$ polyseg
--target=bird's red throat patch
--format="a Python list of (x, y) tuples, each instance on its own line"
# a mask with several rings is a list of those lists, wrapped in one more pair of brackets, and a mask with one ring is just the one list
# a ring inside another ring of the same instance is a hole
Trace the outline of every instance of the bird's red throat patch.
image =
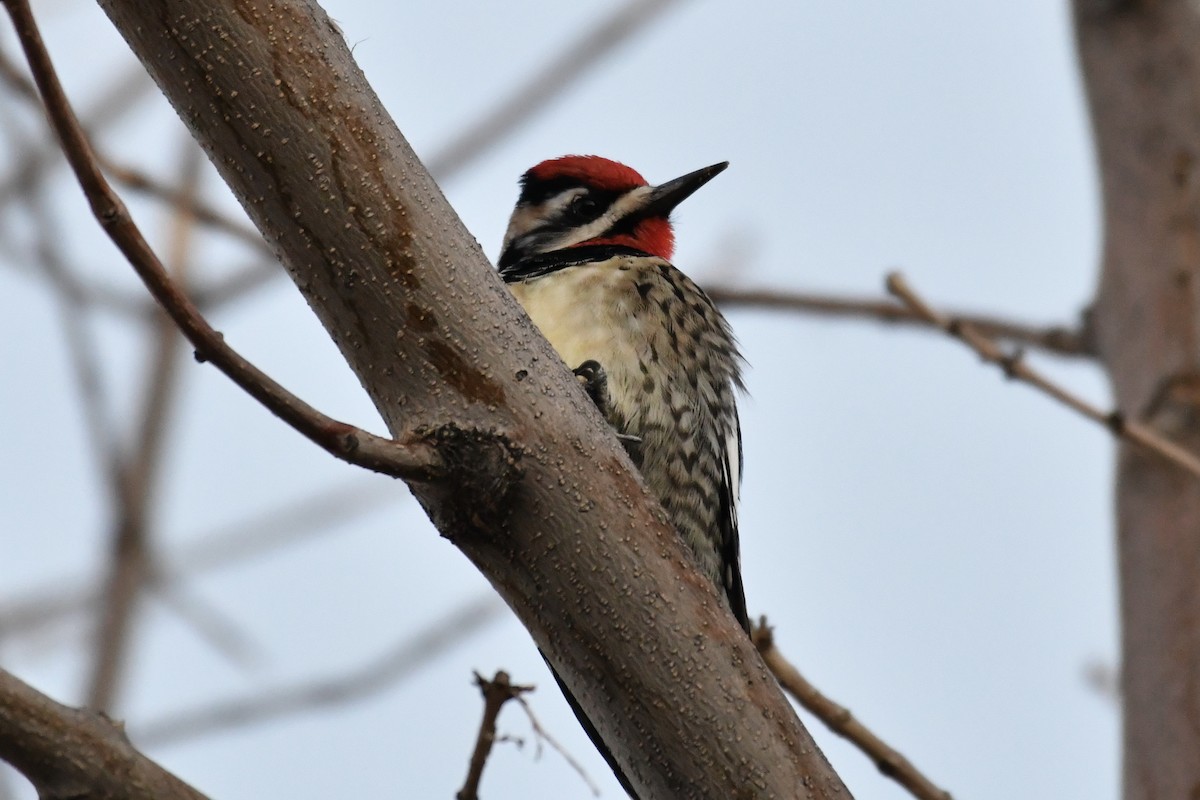
[(672, 226), (667, 218), (659, 216), (642, 219), (636, 224), (633, 233), (623, 234), (590, 240), (576, 245), (610, 245), (627, 246), (668, 261), (672, 258), (674, 249), (674, 235)]

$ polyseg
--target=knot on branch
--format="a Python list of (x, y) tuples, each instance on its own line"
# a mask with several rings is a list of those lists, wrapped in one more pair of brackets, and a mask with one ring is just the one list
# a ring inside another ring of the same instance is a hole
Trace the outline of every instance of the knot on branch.
[(414, 437), (435, 450), (442, 461), (441, 479), (427, 492), (423, 492), (422, 501), (442, 535), (453, 541), (465, 536), (493, 536), (504, 528), (509, 512), (513, 491), (524, 476), (520, 463), (524, 452), (504, 435), (494, 431), (462, 428), (455, 424), (449, 423), (435, 428), (417, 430)]

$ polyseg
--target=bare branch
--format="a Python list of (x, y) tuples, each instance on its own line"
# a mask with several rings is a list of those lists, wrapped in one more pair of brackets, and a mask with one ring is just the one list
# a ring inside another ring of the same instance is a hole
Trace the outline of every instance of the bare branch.
[(418, 482), (434, 481), (440, 473), (441, 460), (434, 446), (415, 438), (403, 443), (385, 439), (326, 416), (292, 394), (229, 347), (169, 276), (102, 174), (92, 150), (62, 90), (26, 2), (22, 0), (5, 0), (51, 121), (98, 221), (156, 297), (197, 349), (199, 359), (210, 361), (254, 398), (302, 434), (334, 456), (361, 467)]
[(520, 695), (515, 698), (525, 712), (539, 746), (543, 741), (562, 756), (567, 763), (581, 778), (594, 796), (600, 796), (600, 789), (573, 755), (564, 748), (540, 723), (527, 699)]
[(882, 774), (896, 781), (919, 800), (952, 800), (952, 794), (938, 787), (911, 764), (907, 758), (886, 743), (853, 716), (849, 710), (828, 698), (802, 676), (796, 668), (785, 659), (774, 644), (773, 631), (764, 616), (754, 628), (752, 637), (759, 652), (775, 677), (789, 694), (807, 710), (823, 722), (831, 731), (852, 743), (873, 761)]
[[(137, 63), (126, 67), (124, 74), (89, 101), (89, 106), (83, 113), (83, 127), (93, 134), (120, 120), (136, 107), (136, 101), (151, 92), (154, 86)], [(47, 167), (60, 163), (60, 151), (56, 141), (48, 140), (41, 147), (25, 153), (0, 185), (0, 205), (24, 200), (25, 190), (43, 176)], [(11, 65), (13, 79), (29, 89), (18, 88), (19, 94), (40, 105), (35, 85)]]
[(267, 691), (257, 691), (247, 697), (205, 703), (202, 708), (175, 714), (135, 727), (135, 737), (139, 742), (158, 746), (247, 726), (326, 707), (339, 706), (371, 696), (389, 687), (439, 656), (499, 616), (505, 607), (490, 593), (466, 604), (432, 623), (415, 636), (408, 636), (389, 652), (372, 662), (347, 673), (313, 680), (300, 685)]
[(261, 650), (234, 618), (204, 600), (182, 584), (156, 580), (153, 565), (143, 585), (149, 592), (188, 626), (207, 644), (230, 661), (244, 668), (252, 666), (261, 659)]
[[(167, 422), (176, 394), (180, 348), (178, 332), (168, 316), (160, 310), (156, 326), (154, 349), (146, 368), (143, 406), (133, 448), (127, 460), (122, 464), (113, 486), (117, 520), (110, 537), (109, 571), (100, 605), (94, 645), (94, 659), (87, 692), (88, 704), (93, 709), (110, 710), (113, 706), (130, 641), (137, 603), (148, 571), (150, 528), (149, 515), (160, 470)], [(171, 262), (178, 277), (185, 278), (191, 240), (192, 220), (187, 203), (182, 203), (172, 217)], [(194, 195), (198, 186), (200, 163), (194, 146), (185, 149), (182, 173), (181, 195), (186, 198)]]
[(112, 800), (204, 800), (204, 796), (134, 749), (126, 737), (122, 725), (96, 713), (73, 709), (59, 704), (25, 684), (8, 672), (0, 670), (0, 758), (12, 765), (34, 785), (43, 800), (66, 800), (70, 798), (108, 798)]
[[(930, 326), (934, 324), (914, 310), (890, 300), (837, 296), (814, 293), (742, 289), (728, 286), (706, 287), (705, 292), (716, 302), (727, 307), (796, 312), (816, 315), (874, 320), (885, 323)], [(1086, 331), (1055, 326), (1041, 327), (1019, 323), (995, 317), (959, 312), (954, 312), (951, 316), (958, 321), (967, 323), (986, 336), (1034, 347), (1056, 355), (1095, 358), (1095, 344)]]
[(484, 768), (496, 738), (496, 720), (504, 704), (510, 700), (519, 698), (521, 694), (532, 691), (533, 687), (512, 684), (507, 672), (499, 670), (491, 681), (484, 679), (478, 672), (474, 673), (475, 681), (484, 699), (484, 708), (479, 731), (470, 761), (467, 775), (463, 787), (455, 794), (456, 800), (479, 800), (478, 790)]
[(912, 311), (947, 333), (962, 341), (984, 360), (1001, 368), (1007, 377), (1018, 380), (1032, 386), (1108, 429), (1115, 436), (1146, 448), (1195, 476), (1200, 478), (1200, 458), (1163, 437), (1151, 428), (1135, 420), (1128, 419), (1119, 411), (1105, 411), (1061, 387), (1027, 365), (1021, 352), (1006, 353), (990, 339), (977, 332), (972, 325), (946, 316), (936, 311), (914, 292), (899, 273), (891, 273), (887, 279), (888, 290), (903, 301)]
[(63, 330), (85, 426), (98, 469), (112, 487), (119, 484), (122, 467), (122, 453), (103, 383), (100, 359), (90, 331), (83, 297), (77, 292), (61, 247), (62, 233), (55, 224), (57, 220), (48, 207), (44, 184), (39, 183), (27, 194), (27, 203), (37, 222), (36, 256), (43, 274), (49, 276), (55, 290), (60, 322)]

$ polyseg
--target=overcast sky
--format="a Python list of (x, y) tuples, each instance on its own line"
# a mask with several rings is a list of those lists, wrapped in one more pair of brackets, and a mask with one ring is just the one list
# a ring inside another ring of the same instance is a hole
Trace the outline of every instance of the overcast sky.
[[(1001, 375), (943, 336), (870, 324), (735, 310), (729, 314), (750, 366), (742, 409), (746, 463), (741, 522), (748, 607), (772, 618), (781, 648), (807, 676), (959, 798), (1117, 797), (1118, 711), (1085, 677), (1098, 667), (1115, 669), (1116, 633), (1110, 443), (1103, 431)], [(732, 167), (679, 208), (677, 264), (702, 283), (880, 296), (885, 272), (899, 268), (931, 302), (1038, 322), (1072, 324), (1093, 291), (1099, 246), (1098, 189), (1066, 3), (1031, 0), (733, 4), (695, 0), (676, 3), (550, 106), (442, 187), (491, 258), (496, 256), (521, 172), (540, 160), (566, 153), (598, 153), (629, 163), (656, 183), (723, 159)], [(282, 552), (188, 579), (182, 591), (233, 620), (253, 643), (253, 664), (231, 663), (158, 599), (146, 602), (121, 709), (132, 731), (175, 712), (365, 666), (455, 609), (489, 595), (487, 583), (434, 531), (402, 485), (358, 474), (300, 439), (210, 368), (186, 358), (157, 513), (159, 551), (171, 554), (227, 525), (343, 487), (361, 487), (363, 512)], [(158, 759), (214, 798), (451, 797), (462, 781), (481, 706), (470, 675), (505, 668), (519, 682), (539, 684), (531, 702), (543, 725), (583, 762), (608, 799), (621, 793), (560, 699), (524, 629), (502, 608), (489, 623), (398, 683), (359, 702), (148, 749)], [(11, 264), (0, 276), (0, 504), (0, 605), (39, 587), (84, 585), (105, 552), (105, 490), (88, 443), (57, 304), (43, 281)], [(607, 2), (548, 2), (403, 4), (326, 2), (369, 79), (420, 156), (430, 158), (612, 10)], [(378, 416), (295, 289), (282, 278), (214, 316), (225, 337), (284, 384), (328, 413), (382, 431)], [(75, 0), (35, 2), (68, 90), (82, 107), (133, 68), (129, 52), (96, 6)], [(555, 752), (537, 753), (522, 713), (505, 709), (500, 729), (527, 742), (498, 746), (483, 781), (486, 798), (588, 797), (588, 789)], [(83, 620), (46, 638), (0, 642), (0, 664), (64, 702), (81, 701)], [(178, 171), (184, 130), (164, 100), (147, 92), (135, 113), (100, 137), (105, 151), (167, 177)], [(132, 422), (146, 350), (130, 323), (101, 313), (88, 320), (119, 429)], [(91, 221), (75, 186), (60, 179), (51, 198), (66, 222), (61, 238), (79, 271), (105, 286), (136, 291), (134, 278)], [(858, 798), (907, 798), (859, 755), (804, 718)], [(1102, 375), (1088, 364), (1036, 357), (1058, 379), (1102, 405), (1109, 401)], [(228, 273), (248, 260), (244, 247), (205, 240), (194, 258), (196, 280)], [(158, 205), (137, 199), (138, 220), (161, 241), (168, 221)], [(209, 169), (204, 196), (234, 214), (239, 209)], [(11, 125), (43, 137), (37, 118), (24, 114)], [(21, 237), (21, 219), (8, 215), (4, 235)], [(16, 54), (6, 19), (0, 45)]]

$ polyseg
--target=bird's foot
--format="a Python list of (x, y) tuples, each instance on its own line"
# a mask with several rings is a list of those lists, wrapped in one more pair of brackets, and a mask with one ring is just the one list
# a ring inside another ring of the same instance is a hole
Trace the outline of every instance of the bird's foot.
[(577, 367), (573, 371), (580, 383), (600, 412), (602, 416), (608, 417), (609, 404), (608, 381), (606, 372), (599, 362), (590, 359), (583, 362)]

